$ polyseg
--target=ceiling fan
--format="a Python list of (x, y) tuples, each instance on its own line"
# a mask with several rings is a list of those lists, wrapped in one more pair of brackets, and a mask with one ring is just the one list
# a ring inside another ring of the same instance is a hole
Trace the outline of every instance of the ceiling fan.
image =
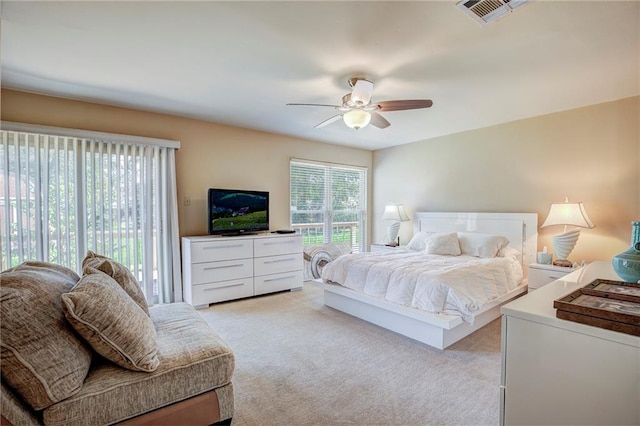
[(342, 112), (333, 116), (316, 125), (315, 128), (320, 128), (332, 123), (342, 118), (346, 125), (356, 130), (364, 127), (369, 124), (382, 129), (390, 126), (390, 122), (378, 112), (406, 110), (428, 108), (432, 106), (433, 102), (427, 99), (421, 100), (392, 100), (388, 101), (372, 102), (373, 82), (363, 78), (357, 77), (353, 77), (348, 80), (349, 85), (353, 90), (342, 97), (342, 105), (313, 104), (299, 103), (288, 103), (287, 106), (301, 106), (330, 107)]

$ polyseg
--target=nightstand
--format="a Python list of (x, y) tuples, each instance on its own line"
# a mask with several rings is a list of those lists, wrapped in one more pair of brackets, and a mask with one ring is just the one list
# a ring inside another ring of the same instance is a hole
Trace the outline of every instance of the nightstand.
[(370, 248), (370, 252), (375, 252), (390, 251), (388, 252), (405, 248), (407, 246), (388, 246), (384, 244), (371, 244)]
[(528, 266), (528, 287), (530, 292), (539, 288), (551, 282), (561, 278), (579, 268), (557, 266), (550, 264), (542, 264), (534, 263), (529, 265)]

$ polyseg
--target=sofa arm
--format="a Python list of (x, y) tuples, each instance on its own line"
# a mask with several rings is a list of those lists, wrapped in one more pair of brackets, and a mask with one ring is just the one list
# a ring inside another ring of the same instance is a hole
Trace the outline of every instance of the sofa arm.
[(13, 391), (3, 382), (1, 382), (0, 389), (0, 408), (1, 416), (0, 423), (2, 426), (17, 425), (39, 425), (44, 424), (42, 420), (32, 409), (19, 399)]

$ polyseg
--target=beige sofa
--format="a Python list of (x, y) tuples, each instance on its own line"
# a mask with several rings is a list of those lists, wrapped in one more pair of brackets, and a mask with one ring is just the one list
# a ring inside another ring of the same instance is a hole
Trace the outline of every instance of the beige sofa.
[(0, 274), (1, 340), (1, 369), (2, 381), (1, 406), (2, 424), (89, 425), (116, 424), (229, 424), (234, 410), (233, 384), (234, 358), (232, 351), (190, 305), (179, 303), (147, 307), (134, 277), (113, 260), (91, 254), (83, 261), (84, 273), (82, 279), (69, 269), (43, 262), (28, 262)]

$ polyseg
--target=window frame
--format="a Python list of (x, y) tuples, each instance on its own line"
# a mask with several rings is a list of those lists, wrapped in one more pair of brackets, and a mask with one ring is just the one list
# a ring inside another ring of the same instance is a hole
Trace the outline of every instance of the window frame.
[[(291, 227), (295, 229), (298, 224), (294, 224), (294, 214), (298, 213), (307, 214), (322, 214), (323, 218), (323, 244), (332, 243), (335, 224), (334, 218), (341, 213), (352, 213), (358, 216), (357, 231), (359, 235), (357, 245), (351, 242), (351, 251), (366, 251), (368, 240), (368, 229), (367, 225), (368, 213), (368, 167), (345, 164), (323, 162), (294, 158), (290, 158), (290, 192), (289, 196), (290, 204), (289, 218)], [(292, 200), (294, 183), (293, 168), (297, 165), (317, 168), (324, 171), (325, 180), (324, 181), (322, 209), (314, 210), (296, 210)], [(360, 173), (358, 208), (337, 210), (334, 204), (334, 196), (333, 173), (340, 170)]]

